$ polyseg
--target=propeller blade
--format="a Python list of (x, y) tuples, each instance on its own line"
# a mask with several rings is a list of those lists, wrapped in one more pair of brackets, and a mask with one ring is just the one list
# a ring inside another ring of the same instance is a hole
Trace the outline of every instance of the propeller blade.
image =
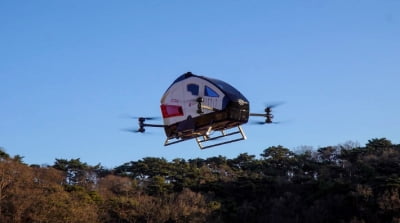
[(260, 125), (269, 124), (264, 121), (253, 121), (249, 124)]
[(287, 120), (285, 120), (274, 122), (271, 123), (273, 124), (286, 124), (291, 123), (294, 121), (291, 119)]
[(140, 130), (141, 129), (121, 129), (121, 131), (129, 132), (134, 133), (144, 133), (145, 132), (144, 129)]
[(283, 102), (271, 102), (269, 103), (264, 103), (265, 108), (274, 108), (283, 104), (285, 103)]
[(250, 122), (250, 124), (259, 125), (275, 124), (279, 124), (288, 123), (283, 121), (274, 122), (276, 121), (269, 123), (268, 123), (264, 121), (254, 121)]
[(158, 117), (154, 117), (156, 116), (150, 117), (143, 117), (128, 115), (121, 115), (122, 118), (137, 119), (145, 118), (143, 119), (148, 120), (159, 120), (162, 118)]
[(139, 131), (136, 129), (137, 130), (133, 129), (121, 129), (121, 131), (128, 132), (136, 133)]
[(145, 118), (147, 120), (160, 120), (160, 117), (142, 117)]

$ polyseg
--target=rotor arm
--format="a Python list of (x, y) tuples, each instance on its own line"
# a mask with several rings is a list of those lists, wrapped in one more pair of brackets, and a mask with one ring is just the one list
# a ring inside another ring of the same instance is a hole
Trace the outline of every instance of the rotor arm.
[(147, 120), (151, 120), (155, 118), (150, 118), (140, 117), (138, 118), (139, 130), (138, 128), (137, 132), (143, 133), (145, 132), (145, 128), (143, 127), (165, 127), (165, 125), (157, 124), (148, 124), (144, 122)]
[(274, 106), (269, 106), (264, 109), (265, 113), (250, 113), (249, 116), (264, 117), (265, 119), (265, 121), (263, 122), (258, 122), (258, 124), (268, 124), (275, 123), (271, 120), (275, 117), (272, 114), (272, 107)]
[(167, 125), (155, 124), (146, 124), (144, 122), (142, 126), (145, 127), (164, 127)]
[(262, 117), (267, 117), (267, 114), (255, 113), (250, 113), (249, 116), (253, 116)]

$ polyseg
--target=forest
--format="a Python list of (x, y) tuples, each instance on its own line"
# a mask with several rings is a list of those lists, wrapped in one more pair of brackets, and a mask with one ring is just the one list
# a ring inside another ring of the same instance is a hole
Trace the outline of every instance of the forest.
[(212, 222), (349, 222), (353, 223), (386, 222), (400, 222), (400, 146), (385, 138), (373, 138), (364, 146), (351, 142), (316, 149), (305, 147), (298, 153), (280, 145), (267, 148), (256, 155), (242, 153), (233, 159), (221, 156), (204, 159), (199, 158), (186, 160), (179, 158), (169, 161), (163, 158), (149, 157), (125, 163), (110, 170), (99, 165), (92, 166), (79, 159), (55, 159), (54, 165), (28, 165), (23, 162), (23, 157), (18, 155), (12, 156), (0, 148), (0, 222), (61, 222), (65, 223), (88, 222)]

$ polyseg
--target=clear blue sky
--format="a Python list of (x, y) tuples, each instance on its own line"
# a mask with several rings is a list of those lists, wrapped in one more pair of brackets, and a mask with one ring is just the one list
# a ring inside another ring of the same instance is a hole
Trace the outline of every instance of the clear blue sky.
[[(204, 158), (221, 155), (229, 158), (245, 152), (258, 156), (267, 147), (280, 144), (293, 150), (302, 145), (317, 147), (339, 144), (351, 140), (364, 145), (369, 139), (384, 137), (399, 144), (400, 122), (400, 0), (346, 0), (324, 1), (315, 0), (251, 1), (127, 1), (54, 1), (50, 0), (20, 1), (2, 0), (0, 4), (0, 144), (9, 154), (25, 156), (24, 161), (30, 164), (53, 164), (56, 158), (76, 158), (93, 165), (99, 163), (110, 168), (145, 157), (184, 158)], [(261, 112), (265, 103), (280, 101), (287, 102), (275, 110), (276, 121), (289, 121), (280, 125), (257, 126), (244, 125), (249, 140), (200, 151), (194, 140), (167, 147), (163, 147), (165, 137), (163, 129), (149, 129), (150, 134), (142, 135), (123, 132), (119, 129), (138, 126), (136, 120), (120, 118), (122, 114), (160, 116), (160, 98), (172, 81), (187, 71), (223, 80), (237, 88), (251, 101), (251, 112)]]

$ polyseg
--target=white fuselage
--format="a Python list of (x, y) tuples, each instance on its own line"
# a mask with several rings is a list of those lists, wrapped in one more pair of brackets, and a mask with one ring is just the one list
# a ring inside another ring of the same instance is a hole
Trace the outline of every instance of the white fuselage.
[[(180, 81), (175, 83), (166, 91), (161, 100), (161, 106), (163, 115), (164, 125), (171, 125), (181, 121), (185, 120), (190, 116), (194, 118), (200, 115), (198, 112), (198, 105), (197, 98), (201, 97), (204, 101), (201, 103), (204, 105), (216, 109), (221, 110), (223, 105), (223, 99), (225, 95), (221, 90), (212, 83), (204, 79), (197, 77), (193, 76)], [(205, 114), (212, 112), (212, 110), (202, 109), (204, 115)]]

